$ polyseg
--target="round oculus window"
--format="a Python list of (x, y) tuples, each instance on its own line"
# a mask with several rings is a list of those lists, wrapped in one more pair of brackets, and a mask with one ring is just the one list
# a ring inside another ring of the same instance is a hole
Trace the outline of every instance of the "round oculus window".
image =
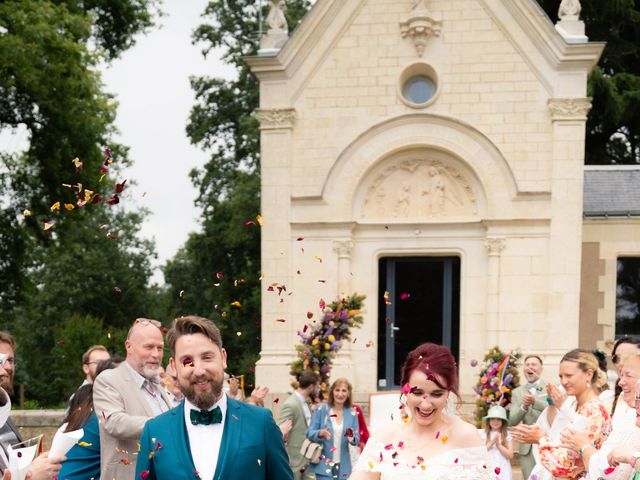
[(425, 75), (416, 75), (409, 78), (404, 84), (402, 93), (404, 98), (410, 102), (419, 105), (428, 102), (434, 95), (436, 91), (436, 85), (432, 79)]

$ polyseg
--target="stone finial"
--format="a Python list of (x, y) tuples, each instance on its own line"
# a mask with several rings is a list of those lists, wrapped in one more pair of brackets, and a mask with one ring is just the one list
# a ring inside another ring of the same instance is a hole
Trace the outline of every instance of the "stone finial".
[(559, 21), (555, 25), (556, 30), (564, 37), (567, 42), (572, 43), (583, 43), (589, 41), (585, 34), (585, 26), (584, 22), (580, 20), (581, 7), (580, 0), (562, 0), (558, 12)]
[(561, 21), (568, 20), (578, 20), (581, 10), (581, 5), (579, 0), (562, 0), (559, 7), (558, 16)]
[(285, 0), (269, 0), (269, 11), (265, 19), (268, 27), (266, 34), (263, 35), (260, 41), (260, 46), (259, 55), (275, 55), (282, 47), (288, 39), (288, 24), (284, 13), (287, 8)]
[(283, 33), (288, 34), (288, 26), (284, 12), (285, 12), (287, 8), (285, 0), (269, 0), (270, 7), (269, 8), (269, 12), (266, 18), (266, 22), (269, 28), (267, 34), (278, 33)]
[(428, 38), (434, 36), (440, 36), (442, 22), (434, 18), (429, 11), (426, 4), (426, 0), (412, 0), (412, 8), (407, 20), (400, 23), (400, 27), (402, 38), (410, 37), (413, 41), (418, 55), (422, 57)]

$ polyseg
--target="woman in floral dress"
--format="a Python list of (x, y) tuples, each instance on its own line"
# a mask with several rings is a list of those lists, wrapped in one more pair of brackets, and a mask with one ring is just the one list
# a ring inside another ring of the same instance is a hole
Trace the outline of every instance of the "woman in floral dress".
[(560, 479), (580, 479), (586, 476), (585, 467), (580, 452), (564, 446), (560, 438), (561, 432), (568, 428), (586, 432), (590, 444), (598, 450), (609, 432), (610, 421), (607, 409), (598, 397), (602, 387), (606, 382), (606, 374), (599, 369), (597, 359), (594, 354), (586, 350), (576, 349), (565, 354), (560, 363), (559, 376), (566, 395), (554, 384), (547, 384), (549, 407), (545, 409), (534, 426), (520, 425), (513, 428), (512, 435), (514, 439), (522, 442), (538, 444), (538, 462), (529, 479), (545, 480)]

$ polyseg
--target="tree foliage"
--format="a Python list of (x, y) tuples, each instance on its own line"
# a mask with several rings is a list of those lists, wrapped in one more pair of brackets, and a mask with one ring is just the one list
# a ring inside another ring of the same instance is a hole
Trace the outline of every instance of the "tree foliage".
[[(104, 89), (97, 67), (99, 62), (111, 60), (133, 44), (135, 35), (150, 27), (156, 12), (156, 0), (89, 0), (85, 2), (41, 0), (8, 0), (0, 3), (0, 129), (25, 131), (28, 139), (26, 150), (16, 154), (0, 153), (0, 312), (0, 327), (17, 335), (19, 364), (18, 381), (26, 383), (27, 395), (45, 405), (57, 404), (62, 400), (60, 386), (64, 379), (51, 377), (52, 370), (42, 366), (56, 364), (56, 332), (72, 318), (91, 316), (107, 326), (122, 326), (151, 308), (148, 287), (153, 245), (138, 236), (143, 212), (125, 210), (119, 205), (106, 205), (104, 200), (112, 194), (122, 167), (128, 163), (126, 147), (113, 142), (116, 103)], [(81, 207), (80, 198), (87, 194), (87, 189), (102, 194), (103, 201)], [(101, 181), (100, 169), (104, 164), (103, 148), (111, 147), (114, 161)], [(84, 167), (76, 170), (72, 161), (79, 157)], [(81, 183), (83, 188), (69, 187)]]
[[(256, 54), (259, 29), (257, 3), (251, 0), (210, 1), (204, 13), (208, 23), (197, 27), (193, 40), (201, 44), (205, 55), (214, 49), (222, 49), (222, 59), (236, 68), (237, 76), (233, 79), (204, 77), (192, 78), (191, 83), (196, 95), (196, 103), (191, 112), (187, 132), (192, 142), (210, 152), (210, 159), (202, 169), (192, 171), (191, 177), (199, 192), (196, 203), (202, 210), (202, 231), (192, 234), (185, 245), (164, 269), (171, 315), (197, 314), (212, 318), (221, 329), (229, 357), (230, 373), (250, 375), (260, 350), (260, 237), (258, 216), (260, 207), (259, 155), (259, 126), (253, 114), (258, 105), (258, 84), (243, 61), (243, 57)], [(287, 15), (291, 29), (297, 24), (310, 5), (308, 0), (287, 1)], [(240, 307), (231, 304), (237, 301)]]
[[(591, 41), (603, 41), (607, 42), (600, 62), (589, 77), (589, 94), (593, 99), (593, 106), (588, 116), (586, 146), (586, 164), (635, 164), (640, 163), (640, 75), (640, 2), (636, 0), (581, 0), (582, 10), (581, 16), (586, 25), (586, 32)], [(554, 23), (557, 19), (559, 0), (538, 0)]]

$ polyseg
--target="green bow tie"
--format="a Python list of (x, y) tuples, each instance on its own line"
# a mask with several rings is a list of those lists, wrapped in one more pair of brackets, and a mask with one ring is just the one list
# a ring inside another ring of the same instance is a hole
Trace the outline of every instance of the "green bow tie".
[(219, 406), (214, 409), (209, 411), (207, 410), (196, 410), (194, 409), (190, 411), (190, 420), (193, 425), (204, 425), (217, 424), (222, 422), (222, 413)]

